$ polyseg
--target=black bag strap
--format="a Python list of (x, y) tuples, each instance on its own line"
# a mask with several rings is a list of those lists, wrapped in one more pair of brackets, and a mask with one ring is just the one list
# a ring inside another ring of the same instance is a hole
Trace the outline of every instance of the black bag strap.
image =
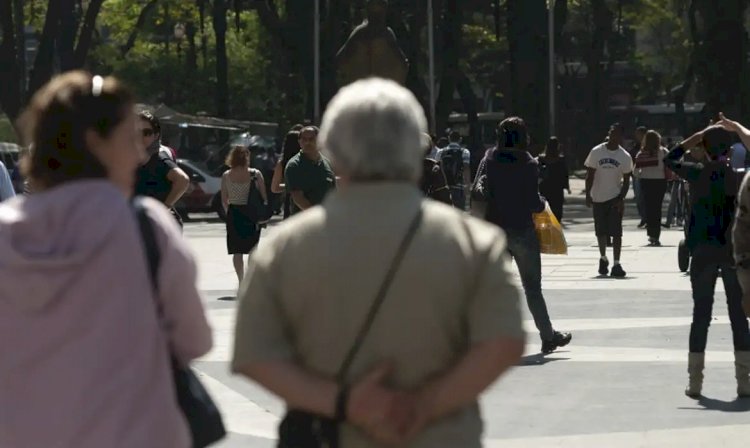
[(345, 383), (345, 378), (353, 362), (373, 324), (379, 310), (396, 275), (406, 253), (414, 238), (421, 223), (423, 212), (421, 205), (402, 240), (392, 261), (382, 283), (354, 342), (348, 352), (346, 357), (339, 370), (336, 378), (339, 384)]
[[(158, 292), (158, 272), (161, 256), (159, 248), (157, 244), (155, 234), (150, 219), (147, 215), (143, 202), (143, 198), (137, 197), (132, 200), (132, 205), (136, 215), (142, 240), (146, 255), (150, 279), (154, 292)], [(159, 309), (161, 315), (160, 306)]]

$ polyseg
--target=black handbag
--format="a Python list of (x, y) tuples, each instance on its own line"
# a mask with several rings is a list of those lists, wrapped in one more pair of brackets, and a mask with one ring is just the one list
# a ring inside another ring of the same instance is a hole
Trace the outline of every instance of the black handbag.
[[(177, 401), (190, 429), (193, 448), (203, 448), (217, 442), (226, 436), (226, 431), (219, 410), (193, 370), (188, 367), (181, 366), (174, 356), (170, 355), (171, 368)], [(133, 205), (138, 221), (142, 240), (147, 258), (150, 278), (154, 291), (158, 291), (157, 275), (160, 262), (160, 253), (151, 223), (140, 198), (134, 198)], [(157, 301), (157, 311), (160, 318), (163, 313)]]
[(258, 223), (268, 221), (272, 215), (272, 211), (270, 206), (264, 199), (257, 185), (258, 179), (257, 175), (254, 172), (251, 177), (248, 193), (247, 203), (243, 208), (243, 213), (251, 222)]
[[(304, 411), (288, 410), (279, 427), (278, 448), (339, 448), (339, 422), (333, 419), (317, 415)], [(398, 249), (364, 321), (336, 376), (337, 383), (343, 386), (346, 382), (346, 377), (351, 366), (368, 333), (394, 279), (404, 257), (419, 227), (422, 217), (422, 209), (420, 208), (413, 220)]]

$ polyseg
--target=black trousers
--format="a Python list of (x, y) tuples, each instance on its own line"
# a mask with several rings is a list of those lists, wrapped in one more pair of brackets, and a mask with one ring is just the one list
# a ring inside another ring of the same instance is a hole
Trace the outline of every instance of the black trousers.
[(549, 204), (552, 211), (560, 223), (562, 223), (563, 215), (564, 194), (564, 190), (561, 188), (551, 189), (543, 188), (540, 192), (545, 198)]
[(715, 289), (717, 278), (721, 274), (726, 293), (728, 311), (733, 337), (734, 351), (750, 351), (750, 332), (747, 319), (742, 307), (742, 290), (737, 277), (737, 273), (729, 249), (725, 247), (702, 244), (693, 249), (690, 272), (694, 305), (692, 322), (689, 339), (689, 350), (693, 353), (701, 353), (705, 352), (709, 327), (711, 323)]
[(649, 238), (659, 240), (661, 231), (662, 206), (666, 191), (667, 183), (666, 179), (640, 179), (641, 187), (641, 193), (643, 196), (645, 216), (647, 227), (647, 231)]

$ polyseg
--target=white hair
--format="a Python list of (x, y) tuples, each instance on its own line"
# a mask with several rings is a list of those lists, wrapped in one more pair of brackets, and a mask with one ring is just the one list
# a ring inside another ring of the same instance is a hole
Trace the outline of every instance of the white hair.
[(341, 89), (331, 101), (323, 118), (319, 138), (321, 148), (332, 160), (337, 169), (354, 181), (403, 181), (416, 182), (421, 177), (425, 146), (423, 134), (428, 126), (423, 109), (413, 94), (405, 88), (392, 81), (376, 78), (371, 78), (356, 82)]

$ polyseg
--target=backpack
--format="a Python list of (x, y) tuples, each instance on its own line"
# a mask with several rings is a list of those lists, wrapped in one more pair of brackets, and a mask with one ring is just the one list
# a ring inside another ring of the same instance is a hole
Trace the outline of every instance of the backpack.
[(440, 161), (446, 177), (447, 183), (451, 187), (463, 185), (464, 181), (463, 177), (464, 171), (463, 149), (460, 147), (450, 147), (450, 146), (441, 152)]

